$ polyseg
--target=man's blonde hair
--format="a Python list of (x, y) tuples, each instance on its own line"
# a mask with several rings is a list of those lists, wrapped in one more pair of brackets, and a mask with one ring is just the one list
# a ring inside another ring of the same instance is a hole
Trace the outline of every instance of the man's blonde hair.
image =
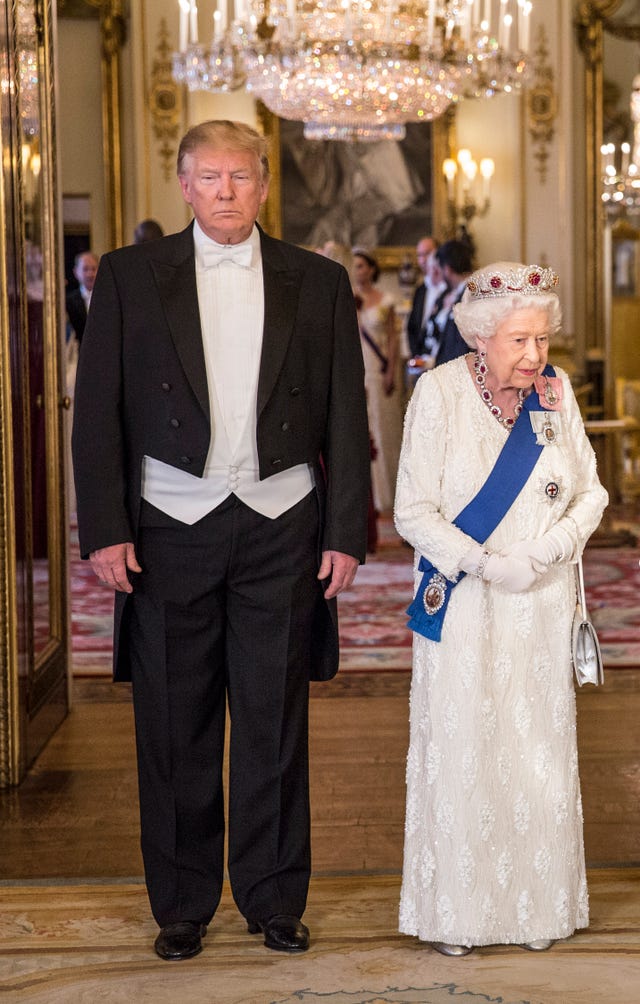
[(191, 127), (181, 140), (177, 160), (177, 172), (179, 177), (184, 174), (184, 157), (204, 146), (220, 149), (246, 150), (255, 154), (261, 166), (263, 181), (268, 179), (270, 172), (268, 158), (268, 145), (266, 139), (253, 128), (244, 123), (228, 120), (210, 120)]

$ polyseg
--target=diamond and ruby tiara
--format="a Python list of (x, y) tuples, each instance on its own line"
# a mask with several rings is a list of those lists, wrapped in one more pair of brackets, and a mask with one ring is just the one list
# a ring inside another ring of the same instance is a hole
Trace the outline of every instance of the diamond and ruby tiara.
[(551, 267), (533, 266), (521, 266), (510, 268), (481, 270), (473, 274), (468, 281), (466, 288), (471, 300), (515, 294), (528, 295), (547, 293), (553, 289), (559, 282), (559, 277)]

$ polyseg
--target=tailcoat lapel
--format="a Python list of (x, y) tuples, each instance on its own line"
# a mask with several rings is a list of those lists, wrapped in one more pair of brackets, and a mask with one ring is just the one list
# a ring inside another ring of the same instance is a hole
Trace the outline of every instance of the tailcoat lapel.
[(151, 264), (160, 298), (173, 342), (188, 380), (204, 413), (210, 418), (209, 397), (202, 334), (200, 320), (195, 269), (195, 254), (193, 241), (192, 224), (186, 230), (177, 235), (173, 251), (170, 257), (151, 259)]
[(284, 361), (287, 349), (293, 332), (298, 306), (299, 292), (301, 287), (302, 273), (299, 269), (290, 269), (277, 244), (260, 230), (265, 300), (264, 329), (257, 398), (257, 408), (258, 416), (262, 412), (273, 390)]
[(416, 291), (414, 311), (416, 321), (419, 327), (422, 326), (424, 318), (424, 307), (426, 295), (426, 288), (423, 281)]

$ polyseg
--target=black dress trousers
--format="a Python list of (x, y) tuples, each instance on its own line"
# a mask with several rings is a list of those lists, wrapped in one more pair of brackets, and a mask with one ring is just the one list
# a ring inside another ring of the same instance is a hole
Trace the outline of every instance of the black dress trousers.
[(141, 837), (146, 879), (153, 914), (160, 926), (185, 920), (208, 923), (216, 910), (222, 889), (225, 821), (222, 770), (227, 699), (231, 723), (229, 775), (229, 875), (236, 904), (248, 920), (262, 920), (279, 913), (303, 915), (310, 877), (310, 828), (308, 786), (308, 710), (311, 626), (321, 586), (318, 580), (318, 511), (315, 491), (275, 520), (263, 517), (232, 496), (193, 526), (184, 525), (144, 503), (137, 552), (143, 572), (133, 577), (134, 590), (128, 604), (141, 814)]

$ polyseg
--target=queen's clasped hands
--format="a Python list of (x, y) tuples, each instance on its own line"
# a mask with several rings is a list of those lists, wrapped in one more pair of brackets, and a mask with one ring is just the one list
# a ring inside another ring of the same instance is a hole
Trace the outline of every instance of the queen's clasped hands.
[(497, 552), (488, 551), (478, 544), (474, 545), (460, 562), (460, 570), (500, 587), (512, 593), (524, 592), (533, 586), (548, 570), (553, 563), (571, 557), (572, 545), (569, 536), (559, 527), (554, 527), (538, 539), (519, 541)]

